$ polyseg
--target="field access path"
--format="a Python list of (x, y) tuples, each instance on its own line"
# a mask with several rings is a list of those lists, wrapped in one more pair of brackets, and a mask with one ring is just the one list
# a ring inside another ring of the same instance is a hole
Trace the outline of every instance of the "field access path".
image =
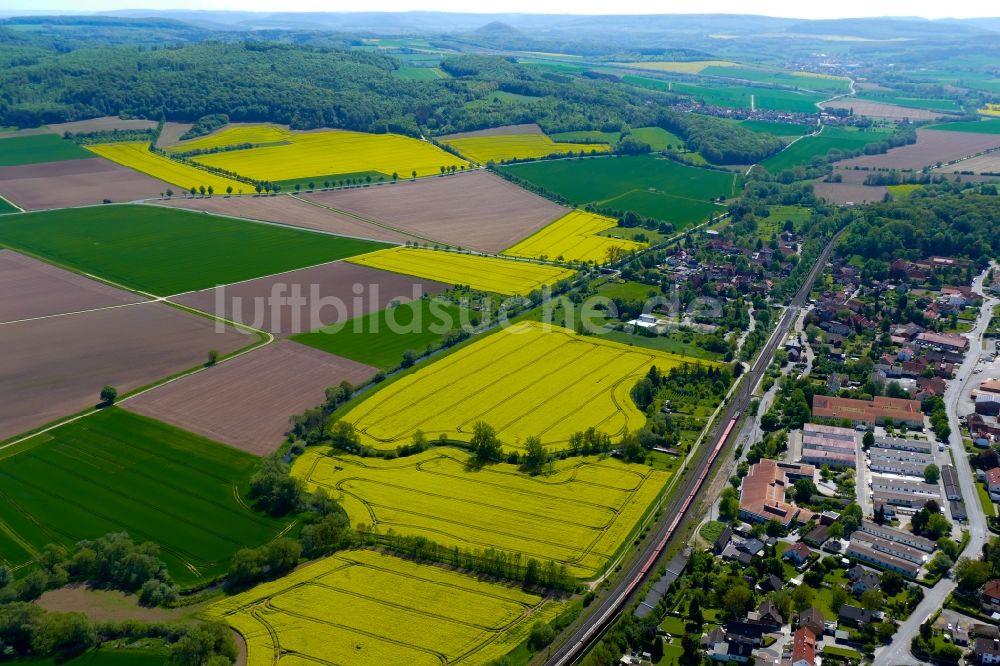
[[(790, 331), (809, 295), (815, 281), (824, 268), (835, 245), (843, 233), (843, 229), (833, 236), (817, 259), (799, 291), (790, 302), (767, 343), (760, 352), (751, 367), (740, 380), (739, 387), (711, 431), (711, 437), (706, 439), (712, 446), (700, 446), (696, 462), (682, 471), (684, 480), (665, 505), (658, 522), (612, 588), (593, 605), (590, 613), (581, 621), (571, 626), (565, 640), (556, 648), (550, 651), (545, 666), (566, 666), (577, 661), (600, 636), (604, 629), (612, 624), (646, 582), (659, 574), (659, 566), (650, 567), (645, 577), (641, 572), (646, 563), (664, 539), (670, 536), (663, 554), (671, 550), (686, 533), (687, 527), (700, 521), (696, 509), (683, 516), (675, 532), (669, 534), (670, 524), (680, 512), (688, 496), (694, 493), (697, 499), (691, 506), (698, 506), (705, 498), (704, 487), (698, 485), (699, 472), (708, 462), (715, 443), (719, 442), (733, 418), (739, 420), (746, 412), (756, 388), (770, 364), (776, 350)], [(715, 459), (716, 464), (725, 457), (721, 455)]]

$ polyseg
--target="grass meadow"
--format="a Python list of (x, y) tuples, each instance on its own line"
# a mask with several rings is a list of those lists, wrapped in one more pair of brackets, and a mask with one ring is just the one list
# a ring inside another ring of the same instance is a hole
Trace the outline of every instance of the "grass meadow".
[[(407, 302), (345, 322), (343, 326), (337, 326), (292, 336), (294, 341), (368, 365), (384, 369), (390, 369), (399, 366), (405, 351), (412, 350), (421, 353), (429, 346), (440, 341), (445, 335), (435, 330), (435, 325), (443, 321), (458, 323), (462, 312), (460, 306), (430, 297)], [(405, 333), (395, 332), (389, 322), (408, 328)], [(420, 324), (419, 330), (408, 329), (414, 321)]]
[(665, 485), (671, 474), (642, 465), (629, 465), (611, 458), (576, 457), (554, 462), (549, 470), (533, 477), (519, 473), (516, 466), (503, 463), (480, 469), (469, 467), (469, 454), (459, 449), (436, 448), (417, 455), (391, 461), (351, 456), (327, 456), (322, 449), (311, 449), (296, 461), (292, 473), (305, 481), (310, 488), (322, 487), (342, 503), (352, 522), (372, 523), (383, 533), (390, 529), (399, 534), (424, 536), (448, 548), (493, 548), (566, 565), (574, 575), (587, 580), (600, 574), (614, 558)]
[(180, 210), (150, 206), (117, 205), (49, 211), (5, 217), (0, 224), (0, 243), (127, 287), (159, 295), (167, 295), (202, 289), (336, 260), (384, 248), (385, 244), (303, 231)]
[(269, 541), (287, 525), (247, 508), (242, 498), (258, 461), (256, 457), (167, 425), (114, 407), (33, 437), (0, 453), (0, 559), (15, 567), (30, 561), (47, 543), (71, 546), (80, 540), (96, 538), (110, 532), (127, 531), (134, 540), (156, 542), (174, 579), (182, 583), (193, 583), (224, 573), (235, 550)]
[(434, 666), (456, 663), (490, 663), (503, 657), (527, 639), (534, 622), (552, 622), (565, 606), (508, 585), (483, 581), (455, 572), (370, 551), (349, 551), (315, 562), (275, 581), (265, 583), (209, 607), (203, 615), (226, 622), (244, 636), (248, 647), (247, 666), (267, 666), (274, 663), (276, 654), (296, 655), (282, 662), (339, 664), (358, 663)]
[(715, 197), (734, 197), (739, 180), (739, 174), (688, 166), (669, 159), (650, 156), (620, 157), (547, 161), (503, 167), (510, 173), (554, 193), (579, 206), (592, 203), (600, 207), (618, 211), (633, 211), (644, 216), (671, 222), (677, 229), (703, 221), (712, 213), (723, 212), (722, 208), (711, 202)]
[(828, 95), (800, 91), (748, 86), (708, 85), (699, 85), (680, 83), (672, 83), (671, 90), (676, 93), (688, 95), (708, 105), (746, 109), (751, 109), (751, 100), (754, 109), (803, 113), (817, 113), (816, 103), (825, 99)]
[(809, 165), (814, 157), (825, 156), (830, 150), (849, 151), (859, 150), (869, 143), (875, 143), (888, 136), (889, 132), (884, 130), (856, 130), (826, 126), (819, 135), (805, 137), (760, 164), (773, 174), (802, 165)]
[(54, 134), (40, 134), (34, 135), (7, 138), (0, 141), (0, 166), (15, 166), (67, 160), (93, 158), (92, 154), (77, 144)]
[(990, 134), (1000, 134), (1000, 119), (985, 119), (987, 120), (954, 122), (928, 126), (926, 129), (930, 129), (959, 132)]

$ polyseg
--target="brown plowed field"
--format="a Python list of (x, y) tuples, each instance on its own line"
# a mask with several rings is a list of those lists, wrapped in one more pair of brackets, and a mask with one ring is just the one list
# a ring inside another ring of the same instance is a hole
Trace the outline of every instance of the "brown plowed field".
[(1000, 174), (1000, 151), (995, 151), (990, 153), (971, 158), (935, 169), (935, 173), (953, 174), (956, 172), (961, 172), (970, 171), (976, 174), (982, 174), (993, 175)]
[[(420, 297), (423, 293), (436, 294), (447, 289), (449, 285), (384, 271), (341, 261), (183, 295), (172, 299), (178, 303), (283, 337), (316, 329), (385, 308), (392, 299), (402, 298), (407, 300)], [(294, 297), (297, 292), (302, 299), (296, 304), (271, 298), (272, 294), (282, 298)], [(360, 294), (356, 293), (355, 285), (361, 285)]]
[(371, 224), (316, 206), (286, 195), (269, 197), (245, 196), (160, 200), (158, 204), (248, 219), (268, 221), (342, 235), (390, 242), (403, 243), (416, 240), (409, 236)]
[(528, 124), (509, 125), (492, 128), (456, 133), (434, 137), (435, 139), (444, 140), (478, 137), (503, 136), (526, 134), (543, 134), (541, 129), (536, 123), (526, 123)]
[(167, 189), (173, 186), (104, 159), (96, 157), (90, 158), (15, 166), (0, 167), (0, 195), (24, 209), (34, 210), (98, 204), (107, 199), (118, 202), (157, 197)]
[(867, 186), (860, 184), (848, 182), (834, 183), (828, 183), (820, 181), (814, 181), (814, 194), (833, 203), (844, 204), (851, 203), (856, 204), (882, 201), (887, 191), (884, 186)]
[(913, 120), (932, 120), (949, 115), (924, 109), (918, 109), (848, 97), (821, 104), (823, 108), (832, 109), (853, 109), (855, 115), (881, 119), (896, 120), (908, 119)]
[(328, 206), (382, 222), (388, 225), (444, 244), (460, 246), (493, 253), (502, 251), (566, 214), (569, 210), (484, 171), (400, 182), (389, 186), (315, 193), (304, 196)]
[(0, 325), (0, 396), (0, 441), (95, 405), (102, 385), (111, 384), (124, 393), (203, 363), (210, 348), (226, 354), (253, 343), (257, 337), (228, 328), (218, 332), (213, 320), (159, 303), (145, 303), (130, 306), (9, 324)]
[(109, 116), (85, 120), (54, 124), (48, 126), (50, 130), (60, 135), (65, 132), (76, 133), (87, 133), (100, 131), (121, 130), (156, 129), (157, 121), (138, 119), (122, 119), (115, 116)]
[(160, 420), (257, 455), (267, 455), (274, 452), (282, 442), (289, 427), (289, 417), (323, 403), (325, 389), (346, 380), (354, 384), (360, 383), (377, 373), (377, 369), (289, 341), (284, 340), (253, 351), (138, 396), (121, 404), (128, 410)]
[(157, 141), (157, 147), (164, 147), (174, 145), (180, 141), (180, 137), (188, 131), (193, 125), (189, 123), (166, 122), (161, 130), (160, 134)]
[(925, 167), (960, 159), (988, 149), (1000, 147), (1000, 135), (995, 135), (920, 129), (916, 131), (918, 139), (916, 143), (893, 149), (883, 154), (858, 157), (836, 163), (839, 169), (848, 169), (857, 166), (861, 168), (874, 169), (884, 168), (903, 170), (919, 170)]
[(112, 287), (72, 272), (61, 269), (13, 251), (0, 249), (0, 323), (143, 301), (147, 299), (135, 294)]

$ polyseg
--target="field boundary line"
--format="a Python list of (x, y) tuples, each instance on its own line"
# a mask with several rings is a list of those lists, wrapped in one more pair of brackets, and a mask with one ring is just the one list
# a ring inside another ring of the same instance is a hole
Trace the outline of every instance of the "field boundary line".
[(0, 200), (5, 202), (17, 209), (17, 211), (22, 213), (26, 212), (24, 208), (20, 207), (17, 203), (5, 196), (0, 195)]
[[(391, 241), (371, 238), (300, 226), (282, 222), (276, 221), (196, 209), (176, 207), (165, 205), (157, 202), (168, 200), (157, 197), (148, 199), (141, 199), (130, 202), (130, 205), (145, 205), (170, 210), (180, 210), (240, 221), (272, 226), (297, 231), (309, 232), (336, 237), (395, 245), (402, 245), (397, 241)], [(253, 195), (244, 195), (240, 197), (235, 195), (230, 197), (204, 197), (208, 199), (230, 198), (238, 200)], [(281, 194), (277, 196), (289, 196), (295, 199), (294, 195)]]
[(122, 308), (159, 303), (165, 301), (167, 297), (157, 297), (151, 300), (140, 301), (132, 303), (119, 304), (68, 312), (44, 315), (22, 319), (6, 321), (0, 321), (0, 326), (13, 324), (24, 323), (43, 320), (68, 316), (84, 314)]
[(436, 244), (445, 245), (452, 245), (443, 241), (427, 237), (395, 227), (379, 220), (365, 216), (318, 202), (303, 198), (298, 195), (292, 194), (288, 194), (291, 198), (309, 205), (333, 212), (388, 231), (392, 231), (419, 240)]

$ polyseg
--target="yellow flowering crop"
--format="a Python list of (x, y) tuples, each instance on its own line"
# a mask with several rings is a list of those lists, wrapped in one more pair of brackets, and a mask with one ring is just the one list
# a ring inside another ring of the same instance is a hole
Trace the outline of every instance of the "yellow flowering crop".
[(556, 142), (544, 134), (538, 133), (487, 136), (478, 136), (443, 140), (441, 141), (477, 163), (484, 164), (490, 161), (498, 162), (514, 159), (534, 159), (556, 154), (585, 151), (608, 152), (611, 148), (606, 144), (570, 143)]
[(246, 183), (216, 175), (207, 171), (178, 162), (149, 151), (146, 143), (136, 142), (121, 142), (108, 144), (86, 145), (87, 149), (102, 157), (147, 174), (155, 178), (177, 186), (188, 191), (191, 187), (212, 186), (216, 195), (224, 195), (228, 186), (232, 186), (234, 194), (242, 191), (249, 194), (253, 191), (253, 187)]
[(609, 251), (616, 247), (628, 253), (645, 248), (648, 244), (622, 239), (616, 239), (598, 235), (600, 232), (617, 226), (617, 220), (581, 210), (574, 210), (522, 241), (504, 251), (504, 255), (579, 261), (605, 263), (609, 258)]

